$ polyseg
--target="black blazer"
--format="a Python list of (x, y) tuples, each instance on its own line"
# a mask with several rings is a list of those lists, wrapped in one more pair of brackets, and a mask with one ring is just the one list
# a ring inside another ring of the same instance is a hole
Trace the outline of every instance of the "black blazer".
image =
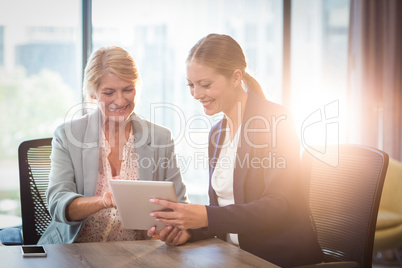
[(307, 203), (304, 197), (299, 167), (300, 161), (300, 146), (296, 133), (292, 117), (285, 107), (260, 98), (252, 93), (249, 93), (243, 118), (235, 166), (233, 187), (235, 204), (223, 207), (219, 207), (216, 194), (211, 184), (211, 179), (225, 135), (222, 131), (226, 126), (227, 122), (224, 118), (211, 129), (209, 137), (209, 192), (210, 204), (207, 208), (208, 222), (208, 227), (190, 231), (193, 241), (215, 236), (225, 240), (227, 233), (237, 233), (239, 238), (239, 245), (243, 249), (282, 267), (289, 267), (317, 263), (323, 261), (323, 255), (310, 221)]

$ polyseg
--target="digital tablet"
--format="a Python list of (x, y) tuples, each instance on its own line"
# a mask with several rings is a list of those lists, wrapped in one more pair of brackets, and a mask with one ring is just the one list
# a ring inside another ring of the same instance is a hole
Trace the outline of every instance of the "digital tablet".
[(122, 227), (128, 229), (147, 230), (156, 224), (157, 230), (162, 229), (165, 225), (165, 223), (155, 221), (155, 217), (151, 217), (150, 214), (153, 211), (165, 209), (162, 206), (150, 203), (150, 198), (156, 198), (168, 200), (173, 202), (177, 202), (177, 198), (173, 182), (169, 181), (150, 181), (128, 180), (109, 180), (116, 205), (118, 211), (122, 222)]

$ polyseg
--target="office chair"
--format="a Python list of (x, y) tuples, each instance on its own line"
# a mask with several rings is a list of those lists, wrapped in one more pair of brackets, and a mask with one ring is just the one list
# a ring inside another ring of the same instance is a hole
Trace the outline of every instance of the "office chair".
[(1, 231), (3, 237), (11, 238), (12, 244), (20, 244), (31, 245), (36, 244), (50, 222), (51, 218), (48, 211), (45, 193), (48, 186), (48, 178), (50, 170), (50, 162), (51, 144), (52, 138), (44, 138), (42, 139), (28, 140), (21, 143), (18, 150), (20, 179), (20, 195), (21, 203), (22, 229), (23, 237), (21, 241), (18, 241), (17, 235), (20, 237), (20, 233), (16, 233), (16, 228), (7, 228)]
[[(304, 169), (304, 176), (309, 205), (311, 213), (312, 222), (317, 234), (319, 243), (324, 253), (324, 263), (309, 267), (325, 266), (338, 267), (372, 267), (372, 260), (374, 237), (377, 217), (382, 190), (389, 159), (387, 154), (377, 149), (356, 145), (335, 145), (325, 148), (324, 154), (314, 157), (306, 150), (302, 156), (302, 165)], [(337, 163), (334, 167), (327, 163)]]

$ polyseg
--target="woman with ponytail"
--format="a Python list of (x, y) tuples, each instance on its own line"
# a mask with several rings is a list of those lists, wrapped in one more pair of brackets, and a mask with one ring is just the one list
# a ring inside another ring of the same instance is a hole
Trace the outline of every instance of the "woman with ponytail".
[(209, 194), (210, 202), (208, 206), (193, 204), (178, 204), (154, 198), (149, 201), (171, 209), (171, 211), (158, 211), (151, 214), (159, 221), (167, 223), (166, 227), (160, 232), (152, 228), (148, 232), (149, 237), (158, 232), (160, 237), (167, 245), (179, 245), (189, 241), (194, 241), (211, 237), (218, 237), (256, 255), (282, 267), (290, 267), (318, 263), (324, 259), (309, 218), (309, 211), (302, 189), (299, 167), (299, 155), (300, 147), (292, 117), (286, 107), (267, 101), (259, 83), (246, 72), (247, 65), (242, 48), (234, 39), (226, 35), (210, 34), (199, 41), (191, 50), (187, 59), (187, 79), (192, 96), (203, 105), (205, 114), (212, 116), (223, 111), (225, 117), (211, 129), (209, 137)]

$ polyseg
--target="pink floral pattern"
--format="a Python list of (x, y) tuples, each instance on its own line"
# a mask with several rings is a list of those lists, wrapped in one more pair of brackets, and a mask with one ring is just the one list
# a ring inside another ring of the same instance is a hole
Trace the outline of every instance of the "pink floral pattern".
[[(117, 209), (113, 208), (107, 208), (109, 209), (104, 209), (92, 215), (87, 218), (81, 231), (75, 242), (88, 242), (142, 240), (146, 239), (146, 231), (142, 230), (134, 230), (122, 228), (122, 224)], [(95, 193), (96, 196), (101, 196), (106, 192), (111, 190), (109, 184), (109, 179), (139, 180), (138, 162), (134, 144), (134, 136), (131, 130), (129, 138), (123, 149), (123, 156), (119, 176), (112, 177), (112, 173), (110, 164), (108, 158), (111, 152), (110, 145), (103, 134), (101, 141), (100, 160), (100, 164), (97, 182)]]

